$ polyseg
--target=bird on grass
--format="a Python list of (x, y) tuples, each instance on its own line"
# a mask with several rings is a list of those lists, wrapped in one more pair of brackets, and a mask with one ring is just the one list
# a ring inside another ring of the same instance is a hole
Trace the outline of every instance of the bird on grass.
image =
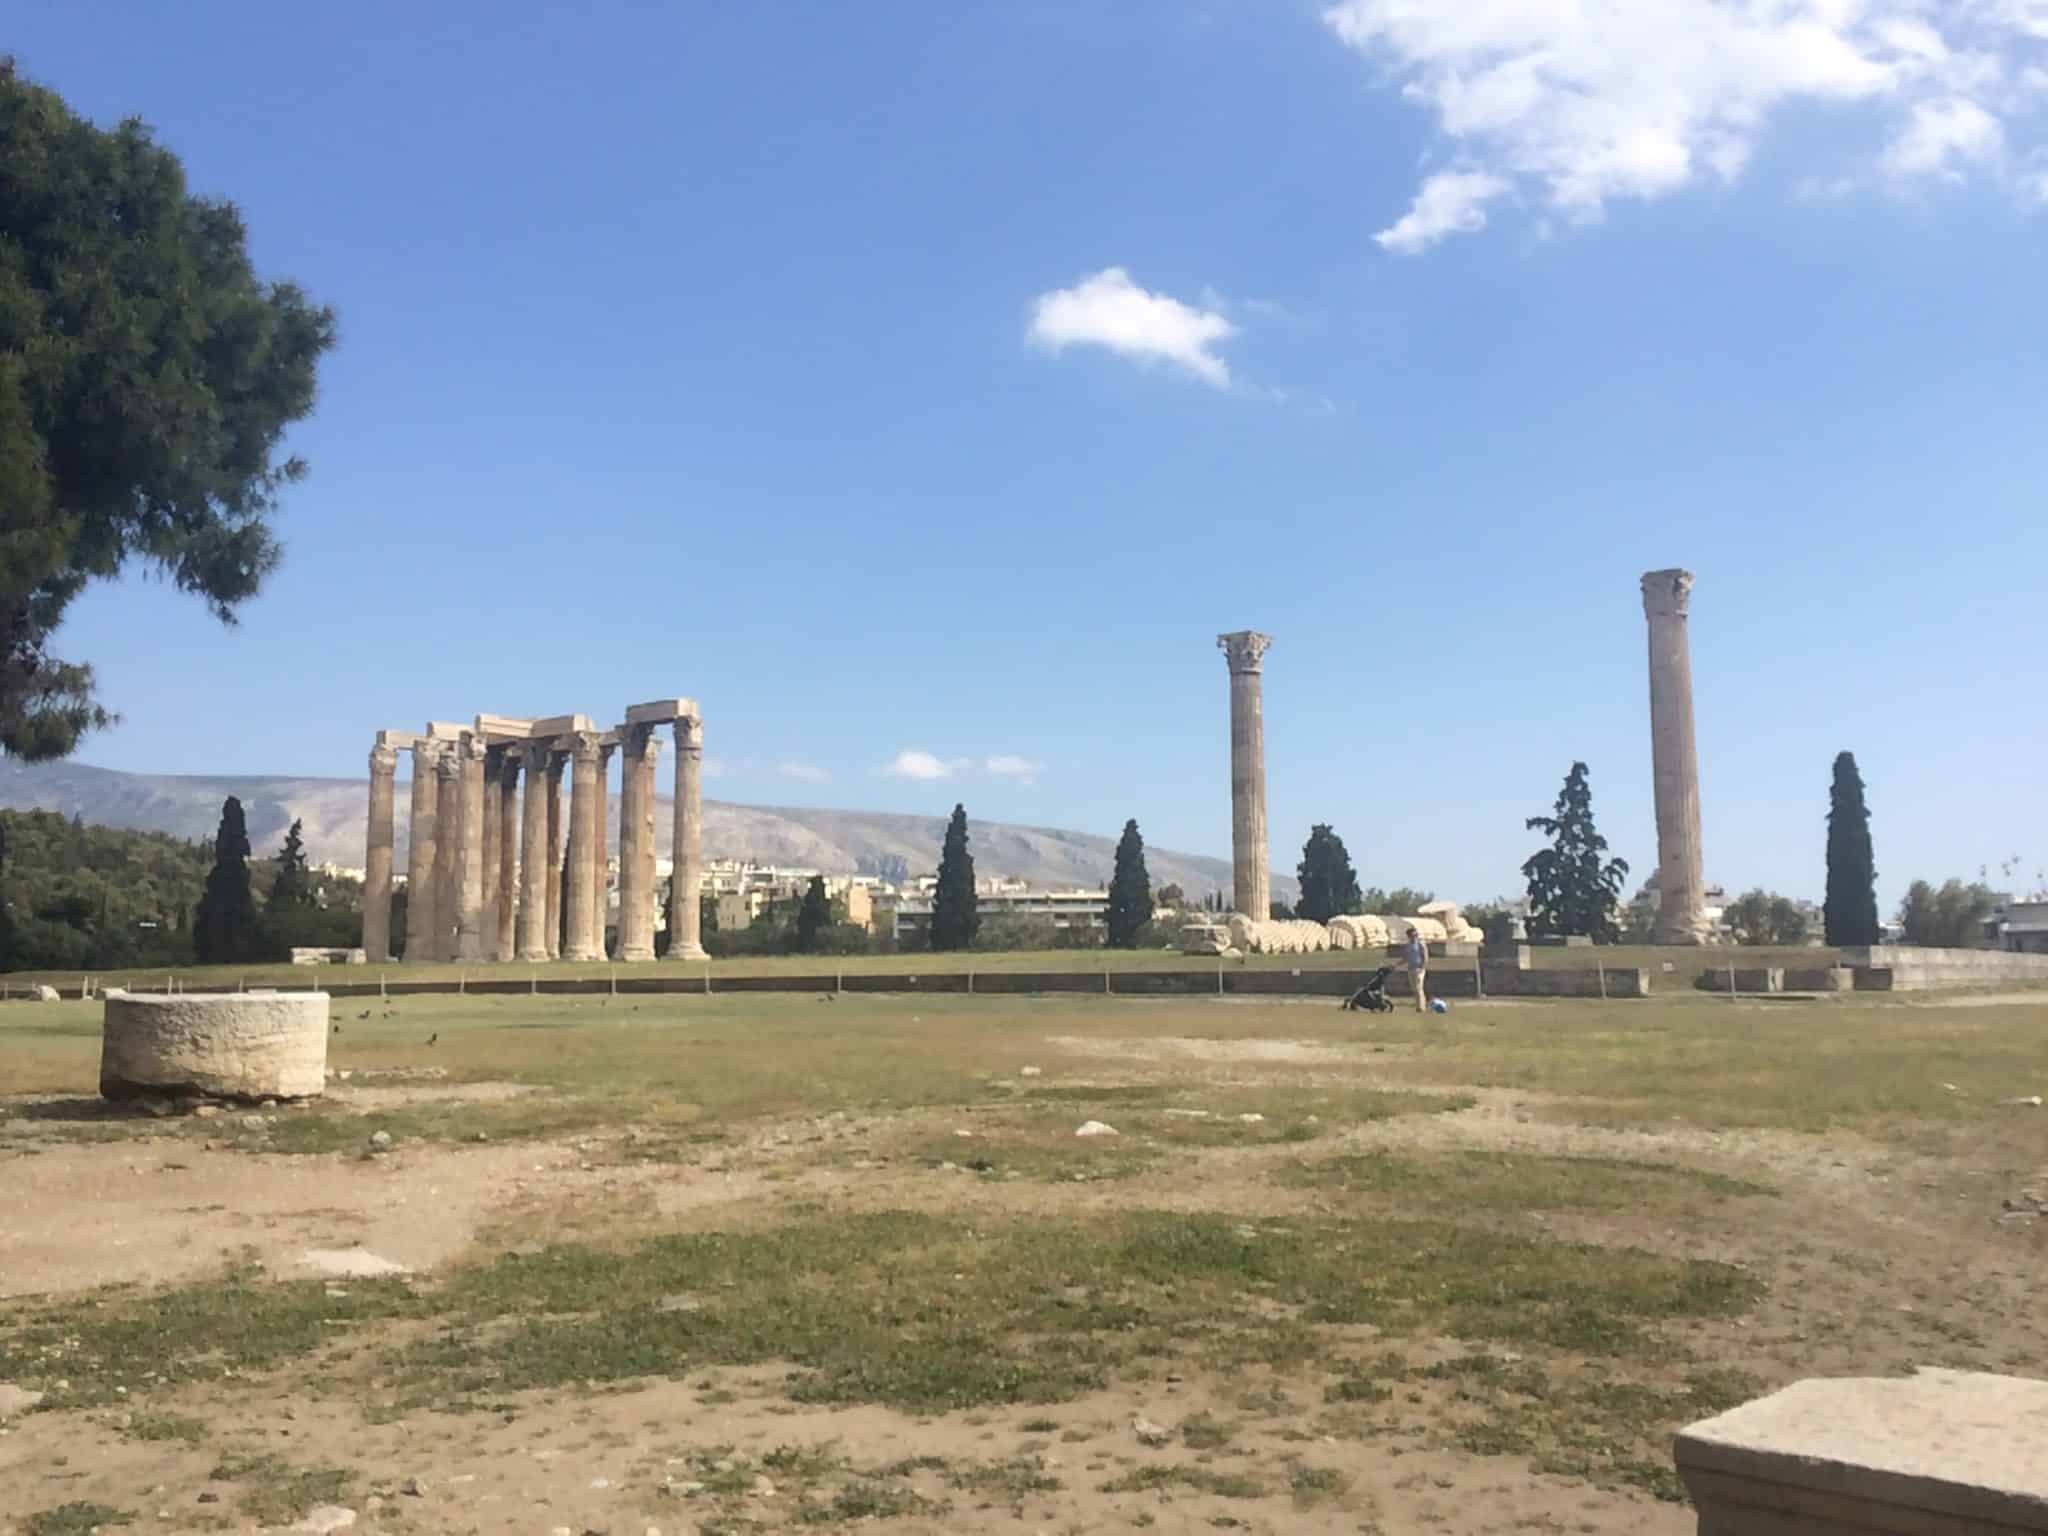
[(365, 1009), (358, 1014), (359, 1021), (366, 1020), (371, 1016), (371, 1010)]
[(438, 1040), (438, 1031), (431, 1034), (425, 1043), (430, 1047), (436, 1044)]

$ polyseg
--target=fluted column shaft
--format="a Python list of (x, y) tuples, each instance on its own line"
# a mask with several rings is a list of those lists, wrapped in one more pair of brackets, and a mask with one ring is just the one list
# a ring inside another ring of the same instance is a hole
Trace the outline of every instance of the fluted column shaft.
[(547, 942), (549, 959), (559, 958), (562, 950), (563, 882), (563, 843), (562, 781), (566, 760), (558, 750), (550, 753), (547, 770)]
[(480, 942), (484, 959), (495, 959), (498, 930), (498, 888), (501, 871), (500, 839), (502, 834), (502, 748), (490, 747), (485, 752), (482, 767), (482, 878)]
[(518, 959), (530, 962), (545, 961), (549, 955), (546, 932), (548, 880), (546, 762), (549, 755), (547, 742), (527, 742), (522, 750), (525, 784), (522, 806), (522, 850), (520, 876), (520, 903), (517, 921)]
[(435, 920), (435, 870), (437, 839), (438, 781), (436, 766), (437, 748), (432, 742), (420, 741), (413, 746), (410, 815), (405, 958), (413, 963), (433, 959), (432, 942)]
[(1267, 635), (1248, 631), (1218, 636), (1218, 646), (1225, 651), (1230, 677), (1230, 721), (1234, 908), (1240, 914), (1259, 922), (1270, 918), (1270, 868), (1267, 833), (1265, 771), (1263, 747), (1262, 658), (1272, 641)]
[(668, 955), (672, 959), (699, 960), (707, 958), (701, 942), (701, 819), (702, 721), (682, 717), (674, 722), (676, 752), (672, 838), (671, 919), (672, 926)]
[(518, 753), (501, 747), (499, 766), (500, 779), (497, 904), (493, 959), (506, 963), (518, 957), (517, 916), (519, 906), (519, 864), (521, 840), (519, 790), (521, 762)]
[(458, 871), (462, 810), (460, 766), (454, 744), (446, 744), (437, 760), (437, 834), (434, 883), (436, 892), (435, 923), (432, 958), (437, 961), (451, 961), (455, 955), (455, 937), (459, 919), (460, 896)]
[(652, 909), (654, 794), (653, 766), (658, 744), (648, 726), (627, 726), (623, 740), (620, 850), (619, 960), (636, 964), (654, 959)]
[(599, 749), (593, 733), (578, 733), (572, 740), (572, 793), (563, 903), (568, 928), (562, 956), (570, 961), (587, 961), (602, 958), (592, 935), (593, 902), (590, 895), (593, 876), (592, 852), (596, 834)]
[(469, 965), (482, 961), (484, 953), (483, 927), (484, 745), (474, 737), (465, 736), (456, 753), (458, 785), (461, 809), (454, 875), (458, 894), (454, 959)]
[(1658, 904), (1652, 926), (1652, 943), (1697, 945), (1711, 938), (1712, 926), (1706, 914), (1698, 771), (1689, 652), (1689, 597), (1694, 578), (1689, 572), (1675, 569), (1646, 573), (1641, 580), (1648, 635), (1654, 805), (1658, 840)]
[(396, 749), (380, 741), (369, 754), (370, 775), (362, 933), (362, 942), (367, 961), (374, 964), (389, 961), (395, 827), (395, 787)]
[(609, 764), (615, 748), (600, 745), (594, 788), (594, 809), (591, 900), (594, 943), (600, 958), (605, 958), (609, 951), (607, 935), (609, 913), (608, 778)]

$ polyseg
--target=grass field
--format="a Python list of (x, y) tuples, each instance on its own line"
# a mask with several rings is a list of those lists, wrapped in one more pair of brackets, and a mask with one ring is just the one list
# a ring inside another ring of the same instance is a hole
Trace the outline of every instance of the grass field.
[(0, 1435), (0, 1530), (223, 1530), (285, 1524), (338, 1502), (376, 1531), (947, 1529), (1690, 1530), (1667, 1452), (1674, 1427), (1799, 1376), (1951, 1365), (2041, 1374), (2048, 1334), (2033, 1293), (2048, 1232), (2018, 1198), (2048, 1183), (2048, 1113), (2003, 1102), (2048, 1089), (2048, 1005), (2037, 1002), (1498, 1004), (1371, 1018), (1295, 1002), (714, 995), (708, 998), (437, 998), (337, 1008), (324, 1102), (162, 1119), (111, 1115), (94, 1104), (98, 1011), (80, 1003), (0, 1008), (0, 1248), (0, 1382), (46, 1395)]

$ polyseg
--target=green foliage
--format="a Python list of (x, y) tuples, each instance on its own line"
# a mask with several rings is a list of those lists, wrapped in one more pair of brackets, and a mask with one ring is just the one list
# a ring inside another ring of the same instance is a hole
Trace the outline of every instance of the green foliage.
[(1882, 942), (1875, 892), (1874, 857), (1864, 785), (1852, 754), (1844, 751), (1835, 758), (1831, 788), (1826, 855), (1827, 869), (1824, 920), (1825, 941), (1831, 946), (1869, 946)]
[(1106, 910), (1107, 942), (1111, 948), (1129, 949), (1135, 947), (1142, 932), (1150, 922), (1154, 911), (1152, 892), (1145, 862), (1143, 841), (1136, 820), (1127, 821), (1117, 848)]
[(1724, 915), (1739, 944), (1757, 946), (1791, 946), (1805, 943), (1810, 933), (1807, 915), (1790, 898), (1753, 888), (1728, 905)]
[(1287, 903), (1282, 901), (1274, 900), (1269, 903), (1269, 919), (1276, 921), (1283, 921), (1292, 920), (1295, 916), (1295, 909)]
[(1188, 899), (1183, 887), (1176, 883), (1170, 883), (1159, 888), (1156, 894), (1156, 906), (1179, 912), (1187, 907)]
[(227, 964), (258, 958), (259, 930), (248, 865), (250, 850), (243, 807), (237, 797), (226, 798), (214, 846), (214, 861), (194, 918), (194, 953), (199, 964)]
[(969, 850), (968, 827), (964, 806), (957, 803), (946, 830), (939, 867), (930, 928), (930, 947), (937, 952), (964, 950), (972, 947), (980, 926), (973, 859)]
[(1898, 912), (1904, 943), (1949, 948), (1980, 948), (1989, 944), (1985, 926), (1998, 902), (1995, 893), (1982, 883), (1966, 884), (1952, 877), (1937, 889), (1925, 880), (1914, 880)]
[(1434, 893), (1424, 889), (1397, 887), (1389, 891), (1374, 886), (1363, 892), (1359, 904), (1354, 910), (1362, 914), (1386, 917), (1402, 917), (1416, 915), (1422, 907), (1436, 899)]
[(1328, 824), (1315, 824), (1305, 844), (1297, 870), (1301, 891), (1295, 910), (1301, 918), (1326, 924), (1333, 916), (1358, 913), (1364, 910), (1357, 875), (1343, 841)]
[(209, 857), (208, 848), (163, 834), (92, 827), (48, 811), (0, 812), (0, 847), (4, 847), (4, 867), (0, 867), (0, 969), (116, 969), (134, 965), (184, 965), (192, 962), (190, 916), (200, 898)]
[(266, 912), (275, 916), (314, 905), (310, 871), (304, 850), (301, 820), (294, 819), (289, 829), (279, 857), (277, 870), (266, 904)]
[(814, 875), (810, 881), (795, 921), (795, 948), (802, 953), (816, 953), (818, 948), (820, 936), (832, 923), (832, 911), (822, 875)]
[(1591, 807), (1587, 764), (1574, 761), (1550, 816), (1529, 818), (1525, 825), (1552, 838), (1551, 847), (1540, 850), (1522, 865), (1531, 911), (1529, 930), (1535, 939), (1587, 935), (1597, 942), (1614, 942), (1619, 932), (1616, 916), (1618, 895), (1629, 866), (1621, 859), (1602, 860), (1608, 844), (1595, 828)]
[(232, 205), (189, 196), (181, 164), (134, 118), (103, 132), (0, 58), (0, 648), (0, 750), (32, 760), (66, 756), (84, 733), (109, 723), (90, 667), (58, 660), (48, 649), (70, 603), (92, 580), (113, 577), (133, 560), (156, 570), (228, 622), (278, 562), (278, 547), (268, 524), (283, 487), (305, 473), (301, 460), (274, 458), (284, 431), (313, 408), (316, 361), (335, 341), (334, 317), (291, 285), (259, 283), (249, 263), (243, 222)]

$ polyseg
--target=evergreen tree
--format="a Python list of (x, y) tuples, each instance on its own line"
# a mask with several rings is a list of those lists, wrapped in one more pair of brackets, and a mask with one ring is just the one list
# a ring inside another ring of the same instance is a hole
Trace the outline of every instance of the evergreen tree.
[(795, 929), (797, 950), (802, 953), (815, 953), (818, 948), (820, 935), (832, 925), (832, 914), (823, 876), (815, 874), (810, 881), (797, 915)]
[(1359, 913), (1362, 909), (1362, 894), (1354, 867), (1342, 840), (1328, 824), (1314, 824), (1297, 867), (1301, 895), (1294, 908), (1298, 917), (1325, 924), (1334, 916)]
[(956, 805), (945, 834), (934, 897), (930, 931), (931, 948), (936, 952), (970, 949), (980, 926), (973, 859), (969, 850), (967, 821), (963, 805)]
[(1868, 946), (1882, 943), (1875, 892), (1874, 857), (1864, 785), (1852, 754), (1844, 750), (1834, 759), (1826, 852), (1826, 890), (1824, 906), (1824, 937), (1830, 946)]
[(302, 823), (295, 819), (290, 827), (279, 857), (278, 871), (269, 893), (267, 909), (272, 915), (313, 906), (314, 894), (310, 870), (303, 846)]
[(214, 864), (208, 875), (195, 919), (194, 946), (200, 964), (229, 964), (254, 958), (258, 927), (248, 865), (250, 850), (243, 808), (238, 798), (227, 797), (214, 844)]
[(1608, 843), (1596, 830), (1591, 809), (1587, 767), (1582, 761), (1573, 763), (1550, 817), (1529, 818), (1525, 825), (1552, 838), (1551, 846), (1537, 852), (1522, 866), (1531, 912), (1528, 929), (1533, 938), (1585, 936), (1607, 944), (1618, 936), (1617, 909), (1619, 894), (1629, 866), (1620, 858), (1602, 861)]
[(1107, 943), (1111, 948), (1128, 949), (1136, 946), (1140, 932), (1152, 919), (1154, 908), (1142, 838), (1135, 819), (1127, 821), (1115, 853), (1114, 869), (1106, 909)]

